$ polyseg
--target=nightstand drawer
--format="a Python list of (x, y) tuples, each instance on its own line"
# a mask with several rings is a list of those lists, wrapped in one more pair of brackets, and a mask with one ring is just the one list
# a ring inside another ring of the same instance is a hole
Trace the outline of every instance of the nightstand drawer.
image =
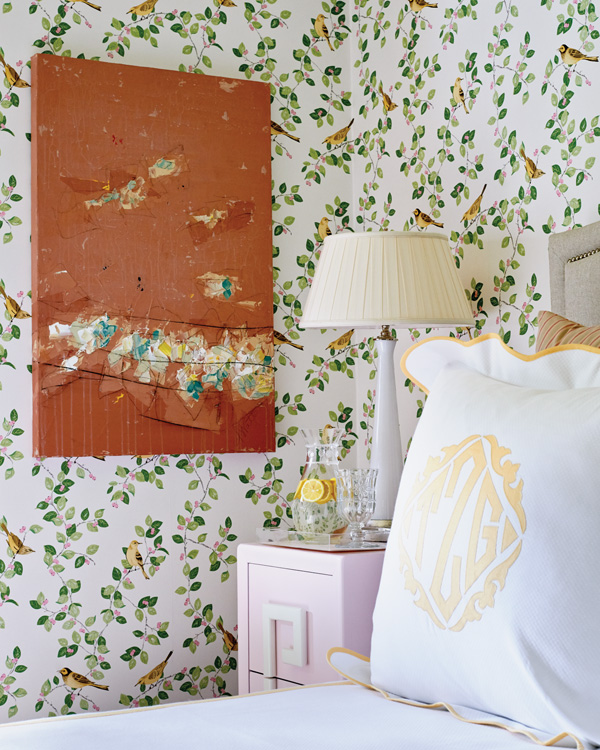
[(273, 690), (278, 689), (298, 687), (298, 684), (275, 678), (272, 685), (268, 688), (265, 684), (265, 679), (263, 674), (256, 673), (251, 671), (249, 674), (249, 692), (253, 693), (256, 692), (262, 692), (266, 690)]
[[(301, 684), (335, 680), (340, 677), (325, 663), (328, 649), (341, 642), (339, 610), (336, 604), (339, 593), (332, 575), (253, 564), (248, 565), (249, 620), (249, 667), (251, 671)], [(274, 622), (275, 671), (274, 675), (267, 675), (264, 668), (264, 634), (265, 630), (264, 607), (266, 603), (283, 605), (303, 611), (302, 617), (306, 619), (306, 662), (303, 667), (287, 663), (283, 650), (294, 647), (294, 630), (291, 622), (278, 619)]]

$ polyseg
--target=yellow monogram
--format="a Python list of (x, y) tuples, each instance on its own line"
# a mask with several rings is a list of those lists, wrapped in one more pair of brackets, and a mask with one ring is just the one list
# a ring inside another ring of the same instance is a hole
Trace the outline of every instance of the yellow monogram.
[(443, 456), (428, 458), (423, 474), (418, 477), (401, 513), (400, 533), (401, 568), (404, 572), (406, 586), (415, 596), (415, 603), (427, 612), (439, 628), (460, 631), (468, 621), (479, 620), (485, 607), (493, 607), (496, 590), (504, 587), (508, 571), (520, 554), (526, 523), (522, 502), (523, 480), (516, 480), (519, 466), (506, 459), (511, 450), (500, 447), (496, 437), (473, 435), (456, 446), (443, 448)]

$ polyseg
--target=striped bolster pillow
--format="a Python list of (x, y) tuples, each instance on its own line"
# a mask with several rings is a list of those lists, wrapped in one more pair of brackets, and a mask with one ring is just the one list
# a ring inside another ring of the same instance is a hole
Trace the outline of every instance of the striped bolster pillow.
[(536, 342), (536, 352), (556, 346), (568, 344), (579, 344), (600, 348), (600, 325), (590, 327), (579, 324), (550, 311), (541, 311), (538, 317), (538, 332)]

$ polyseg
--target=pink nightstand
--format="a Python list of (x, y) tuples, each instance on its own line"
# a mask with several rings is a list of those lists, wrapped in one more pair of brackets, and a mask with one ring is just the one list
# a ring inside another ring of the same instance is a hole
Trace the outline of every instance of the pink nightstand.
[(341, 678), (326, 663), (326, 652), (333, 646), (341, 646), (369, 655), (372, 629), (372, 618), (383, 562), (384, 550), (330, 553), (257, 544), (241, 544), (238, 548), (238, 673), (240, 694), (274, 688), (334, 681)]

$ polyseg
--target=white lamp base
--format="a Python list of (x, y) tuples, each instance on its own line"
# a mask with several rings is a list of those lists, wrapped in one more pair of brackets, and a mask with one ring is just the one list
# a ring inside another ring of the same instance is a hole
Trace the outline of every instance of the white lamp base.
[(374, 428), (372, 441), (370, 466), (379, 470), (376, 485), (376, 504), (373, 521), (380, 525), (392, 519), (403, 467), (403, 455), (399, 425), (397, 395), (397, 388), (394, 369), (394, 350), (397, 343), (396, 339), (377, 338), (376, 343), (378, 358), (378, 367), (376, 383)]

